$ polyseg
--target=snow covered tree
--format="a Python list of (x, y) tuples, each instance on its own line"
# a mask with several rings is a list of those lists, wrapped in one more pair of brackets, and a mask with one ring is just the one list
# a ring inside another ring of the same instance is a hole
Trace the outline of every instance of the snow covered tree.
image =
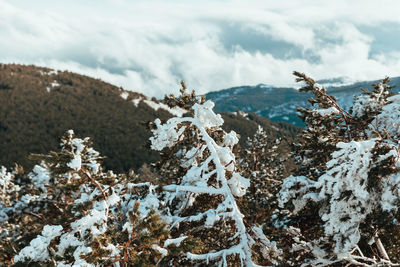
[(400, 233), (399, 219), (400, 192), (399, 135), (400, 97), (391, 93), (388, 78), (374, 85), (374, 92), (364, 91), (362, 95), (355, 98), (353, 108), (349, 111), (342, 109), (333, 96), (329, 96), (323, 88), (312, 79), (303, 74), (295, 72), (298, 80), (307, 83), (301, 90), (312, 92), (316, 98), (310, 99), (311, 104), (318, 104), (318, 108), (299, 109), (307, 128), (300, 136), (300, 141), (296, 148), (295, 155), (302, 166), (295, 175), (285, 179), (279, 194), (280, 208), (289, 208), (292, 212), (284, 223), (292, 234), (294, 242), (291, 251), (304, 266), (350, 265), (355, 266), (398, 266), (400, 251), (399, 241)]
[(186, 265), (192, 262), (212, 265), (227, 266), (239, 265), (244, 266), (255, 266), (252, 256), (252, 248), (256, 242), (270, 243), (258, 227), (246, 227), (243, 217), (236, 202), (236, 198), (244, 195), (250, 184), (248, 179), (240, 175), (237, 168), (235, 158), (232, 149), (238, 142), (237, 134), (232, 131), (228, 134), (220, 128), (223, 123), (221, 116), (213, 112), (214, 102), (195, 97), (195, 93), (185, 95), (183, 86), (183, 96), (178, 99), (174, 98), (165, 100), (170, 103), (177, 103), (190, 111), (188, 116), (171, 118), (165, 124), (156, 119), (153, 131), (154, 136), (150, 138), (152, 148), (163, 152), (164, 160), (159, 166), (160, 172), (165, 178), (166, 184), (162, 186), (163, 194), (164, 211), (163, 218), (169, 223), (172, 237), (182, 243), (189, 242), (193, 243), (192, 248), (186, 243), (187, 253), (169, 259), (166, 263), (171, 264)]
[(250, 187), (240, 203), (244, 206), (242, 210), (245, 214), (247, 220), (261, 224), (270, 217), (271, 207), (276, 201), (276, 195), (279, 191), (281, 182), (285, 176), (286, 167), (284, 163), (289, 154), (285, 157), (284, 153), (278, 151), (281, 143), (281, 139), (276, 139), (275, 142), (271, 142), (263, 128), (260, 125), (257, 131), (252, 138), (248, 138), (247, 142), (247, 146), (244, 150), (244, 154), (240, 161), (239, 168), (243, 177), (249, 177), (250, 181)]
[(0, 184), (8, 190), (6, 197), (2, 194), (0, 230), (2, 237), (0, 244), (2, 250), (12, 251), (12, 259), (2, 259), (2, 265), (14, 262), (16, 266), (25, 266), (34, 263), (51, 266), (149, 266), (154, 265), (169, 253), (163, 244), (167, 239), (169, 234), (166, 228), (166, 224), (146, 200), (142, 206), (142, 199), (152, 197), (151, 184), (137, 184), (129, 181), (127, 175), (116, 175), (110, 171), (104, 173), (100, 164), (101, 156), (93, 149), (89, 138), (81, 139), (74, 137), (74, 132), (70, 129), (61, 140), (61, 151), (43, 155), (32, 156), (41, 161), (27, 177), (19, 177), (16, 172), (8, 173), (2, 168), (0, 175)]
[[(241, 173), (244, 177), (249, 177), (250, 181), (250, 186), (246, 193), (237, 203), (245, 216), (246, 225), (257, 225), (257, 230), (260, 235), (264, 235), (264, 228), (274, 229), (271, 218), (278, 208), (277, 197), (286, 170), (285, 162), (290, 152), (280, 151), (282, 148), (281, 138), (274, 141), (269, 140), (267, 134), (260, 125), (257, 131), (252, 138), (248, 138), (246, 148), (238, 166)], [(264, 242), (260, 242), (253, 246), (253, 257), (259, 264), (268, 265), (281, 263), (283, 259), (282, 251), (277, 246), (277, 242), (281, 238), (269, 232), (269, 238), (275, 238), (275, 241), (271, 241), (264, 236)]]

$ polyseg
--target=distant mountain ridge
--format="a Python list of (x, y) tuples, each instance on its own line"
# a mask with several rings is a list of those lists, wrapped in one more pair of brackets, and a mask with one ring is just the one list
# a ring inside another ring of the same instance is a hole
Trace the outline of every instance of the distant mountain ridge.
[[(299, 126), (303, 126), (302, 121), (296, 116), (296, 107), (309, 107), (310, 105), (307, 100), (312, 94), (302, 93), (293, 88), (281, 88), (260, 84), (255, 86), (243, 86), (230, 88), (223, 90), (208, 93), (206, 97), (213, 100), (216, 105), (215, 110), (219, 112), (232, 112), (238, 110), (242, 110), (248, 112), (252, 112), (275, 121), (284, 121), (291, 124)], [(319, 81), (322, 85), (327, 84), (326, 88), (328, 93), (337, 97), (340, 105), (346, 109), (350, 108), (352, 104), (354, 95), (361, 94), (360, 88), (371, 90), (371, 84), (378, 82), (380, 80), (371, 81), (357, 82), (349, 85), (337, 86), (332, 86), (332, 84), (337, 84), (341, 80), (327, 80)], [(393, 92), (399, 92), (400, 88), (400, 77), (391, 78), (391, 85), (395, 85)]]
[[(90, 137), (94, 144), (94, 148), (106, 157), (104, 164), (105, 168), (118, 172), (127, 171), (131, 168), (138, 169), (145, 163), (153, 162), (158, 159), (158, 154), (146, 146), (151, 133), (145, 124), (158, 118), (165, 120), (173, 116), (181, 115), (184, 111), (179, 109), (171, 109), (166, 105), (155, 99), (150, 99), (144, 95), (115, 86), (97, 79), (66, 71), (55, 71), (49, 68), (11, 64), (0, 64), (0, 165), (11, 167), (14, 163), (18, 163), (29, 169), (34, 164), (26, 157), (31, 153), (46, 153), (58, 150), (59, 140), (66, 130), (73, 129), (78, 137)], [(286, 144), (290, 144), (300, 129), (288, 124), (282, 123), (272, 123), (268, 120), (255, 114), (235, 113), (223, 114), (225, 130), (234, 130), (241, 135), (240, 143), (244, 145), (248, 136), (252, 136), (260, 125), (265, 129), (272, 141), (281, 136)]]

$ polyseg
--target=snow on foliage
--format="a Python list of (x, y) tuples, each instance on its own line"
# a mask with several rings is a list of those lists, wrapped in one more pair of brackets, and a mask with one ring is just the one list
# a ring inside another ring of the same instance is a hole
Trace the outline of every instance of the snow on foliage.
[(377, 130), (381, 132), (385, 131), (394, 138), (399, 138), (400, 136), (400, 95), (395, 95), (388, 98), (389, 103), (381, 108), (382, 110), (371, 123), (372, 129)]
[(46, 184), (47, 186), (50, 182), (50, 173), (48, 169), (46, 167), (44, 163), (43, 165), (45, 166), (35, 165), (32, 171), (28, 176), (32, 181), (35, 186), (35, 187), (39, 188), (43, 191), (45, 192), (47, 191)]
[[(292, 207), (292, 214), (298, 218), (309, 212), (314, 213), (323, 223), (308, 224), (318, 232), (321, 226), (324, 234), (308, 239), (299, 228), (292, 251), (307, 253), (310, 258), (303, 265), (323, 266), (339, 263), (345, 263), (349, 265), (376, 266), (388, 266), (397, 265), (391, 261), (379, 235), (384, 235), (399, 218), (398, 207), (400, 203), (399, 150), (398, 132), (396, 128), (400, 111), (397, 106), (397, 96), (391, 98), (388, 89), (392, 88), (387, 85), (388, 79), (374, 86), (375, 91), (371, 92), (365, 91), (363, 95), (356, 98), (351, 114), (340, 108), (333, 97), (328, 96), (323, 88), (314, 85), (314, 81), (303, 74), (295, 73), (301, 81), (305, 81), (308, 85), (301, 90), (313, 92), (318, 97), (314, 100), (320, 107), (320, 111), (313, 109), (311, 113), (307, 110), (301, 110), (308, 128), (303, 134), (304, 146), (312, 148), (309, 152), (300, 151), (299, 156), (308, 168), (299, 170), (306, 175), (290, 176), (283, 181), (278, 197), (280, 208)], [(321, 150), (328, 154), (318, 162), (309, 160), (319, 156), (314, 150), (319, 146), (325, 146), (329, 149)], [(375, 246), (377, 253), (372, 254), (364, 249), (368, 246)], [(323, 141), (317, 136), (318, 131), (326, 135)], [(318, 208), (314, 211), (308, 210), (308, 204)], [(326, 111), (331, 109), (337, 110), (336, 115)], [(392, 257), (398, 260), (397, 255), (391, 253)], [(319, 138), (312, 139), (313, 134)], [(329, 133), (324, 131), (330, 127)]]
[[(282, 208), (286, 202), (292, 198), (296, 200), (294, 203), (294, 211), (297, 212), (304, 208), (307, 201), (322, 202), (319, 212), (324, 223), (324, 228), (325, 234), (333, 239), (336, 243), (334, 250), (339, 259), (346, 257), (358, 243), (360, 239), (360, 233), (359, 226), (365, 219), (380, 203), (380, 199), (377, 194), (368, 192), (367, 188), (368, 184), (368, 173), (371, 167), (372, 156), (371, 152), (375, 145), (375, 140), (368, 140), (368, 141), (344, 143), (337, 143), (338, 150), (333, 153), (332, 158), (327, 164), (327, 171), (315, 182), (304, 177), (291, 177), (285, 180), (280, 196), (280, 204)], [(301, 189), (292, 191), (294, 184)], [(341, 197), (346, 194), (346, 198)]]
[(42, 234), (37, 237), (30, 242), (30, 245), (22, 249), (19, 254), (14, 257), (14, 262), (33, 261), (45, 261), (49, 258), (48, 247), (53, 239), (60, 236), (61, 232), (63, 228), (60, 225), (54, 226), (45, 225), (43, 229)]
[[(186, 129), (182, 127), (178, 129), (178, 126), (173, 124), (173, 122), (172, 122), (162, 125), (160, 120), (156, 118), (155, 123), (156, 127), (160, 129), (158, 132), (153, 132), (154, 137), (150, 137), (151, 144), (151, 148), (155, 150), (161, 150), (165, 147), (169, 147), (174, 146), (175, 142), (179, 141), (179, 138), (183, 138), (182, 134), (185, 130)], [(156, 142), (152, 141), (154, 140), (158, 140)]]
[[(192, 108), (194, 117), (173, 118), (161, 125), (158, 119), (155, 124), (156, 128), (152, 131), (154, 136), (150, 137), (152, 148), (159, 150), (172, 147), (182, 141), (186, 131), (195, 131), (198, 135), (200, 140), (193, 148), (186, 150), (183, 156), (184, 162), (180, 165), (188, 169), (179, 184), (170, 184), (163, 187), (163, 190), (170, 192), (166, 195), (165, 202), (170, 203), (176, 201), (180, 202), (175, 212), (169, 213), (164, 217), (172, 226), (177, 227), (185, 222), (200, 222), (205, 218), (204, 228), (212, 228), (215, 224), (231, 220), (234, 224), (234, 232), (233, 239), (239, 239), (235, 243), (225, 248), (209, 251), (201, 254), (188, 252), (186, 257), (191, 260), (210, 262), (219, 262), (222, 266), (227, 266), (227, 258), (232, 255), (238, 256), (241, 263), (246, 266), (253, 266), (251, 255), (251, 238), (248, 234), (243, 221), (243, 216), (236, 203), (234, 196), (240, 196), (244, 194), (249, 184), (248, 180), (235, 171), (235, 157), (230, 148), (237, 143), (238, 139), (233, 131), (229, 134), (223, 133), (225, 142), (220, 143), (211, 136), (210, 132), (218, 130), (223, 123), (221, 116), (213, 112), (214, 103), (210, 101), (202, 103), (195, 103)], [(185, 209), (194, 205), (197, 197), (202, 194), (208, 195), (211, 197), (222, 197), (222, 201), (214, 208), (210, 208), (193, 215), (184, 215)]]
[(325, 109), (314, 109), (313, 111), (316, 113), (320, 114), (322, 116), (330, 115), (334, 114), (338, 114), (339, 112), (337, 108), (333, 107)]
[[(8, 213), (12, 210), (11, 206), (15, 203), (14, 200), (15, 197), (18, 196), (18, 192), (20, 191), (20, 187), (14, 183), (14, 179), (15, 173), (11, 172), (8, 172), (6, 168), (2, 166), (0, 169), (0, 223), (7, 223), (9, 217)], [(4, 229), (0, 228), (0, 237), (2, 237), (4, 233)]]
[(0, 203), (4, 205), (5, 204), (10, 201), (9, 197), (11, 193), (19, 190), (19, 187), (13, 183), (13, 180), (14, 174), (7, 171), (7, 170), (3, 165), (0, 169)]
[(376, 84), (375, 89), (376, 87), (375, 93), (371, 94), (363, 94), (359, 96), (355, 97), (355, 100), (352, 109), (352, 113), (354, 116), (361, 117), (369, 112), (375, 111), (379, 111), (383, 106), (387, 104), (387, 97), (390, 93), (385, 89), (385, 85), (383, 81), (380, 83)]
[(63, 149), (68, 149), (71, 153), (72, 157), (71, 161), (67, 165), (68, 167), (77, 171), (79, 171), (83, 167), (89, 167), (95, 175), (100, 169), (100, 165), (97, 161), (99, 158), (99, 153), (92, 148), (87, 146), (88, 142), (89, 142), (89, 138), (82, 139), (76, 138), (71, 138), (75, 135), (72, 129), (67, 132), (67, 138), (62, 140), (62, 143)]
[[(260, 241), (261, 247), (261, 253), (264, 258), (268, 260), (273, 264), (275, 265), (279, 265), (283, 251), (277, 247), (277, 243), (274, 241), (270, 241), (265, 235), (261, 227), (254, 225), (251, 230), (254, 234), (254, 239), (258, 240), (259, 243)], [(279, 261), (276, 260), (278, 257)]]
[(228, 184), (231, 190), (233, 195), (239, 197), (243, 196), (246, 192), (247, 189), (250, 185), (249, 179), (243, 177), (239, 174), (238, 173), (234, 173), (230, 179), (228, 180)]
[[(93, 149), (88, 138), (82, 139), (76, 138), (72, 130), (66, 132), (61, 143), (61, 152), (52, 152), (48, 155), (35, 155), (36, 158), (42, 161), (40, 165), (36, 165), (33, 170), (28, 176), (34, 184), (26, 183), (20, 190), (20, 196), (0, 207), (0, 214), (18, 221), (25, 216), (24, 220), (26, 229), (16, 227), (9, 221), (1, 224), (3, 240), (8, 240), (9, 244), (15, 240), (25, 240), (24, 232), (30, 236), (40, 229), (41, 233), (27, 244), (23, 242), (14, 244), (13, 249), (17, 246), (22, 248), (14, 257), (13, 262), (25, 264), (29, 262), (36, 262), (40, 264), (50, 263), (62, 266), (85, 266), (112, 265), (116, 266), (140, 263), (145, 266), (154, 264), (166, 255), (167, 250), (163, 249), (163, 241), (169, 236), (160, 217), (154, 210), (158, 206), (150, 204), (151, 192), (146, 196), (144, 205), (140, 208), (141, 198), (132, 190), (143, 185), (128, 183), (126, 175), (116, 175), (111, 172), (104, 173), (99, 162), (101, 158), (98, 152)], [(3, 184), (10, 183), (10, 175), (2, 169), (0, 180)], [(0, 243), (3, 248), (7, 243)]]

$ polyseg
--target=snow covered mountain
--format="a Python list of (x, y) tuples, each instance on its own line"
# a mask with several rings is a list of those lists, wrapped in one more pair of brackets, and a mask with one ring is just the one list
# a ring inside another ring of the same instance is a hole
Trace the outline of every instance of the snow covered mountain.
[[(310, 106), (307, 100), (312, 95), (304, 93), (299, 93), (295, 88), (280, 88), (262, 84), (254, 86), (241, 86), (213, 92), (207, 94), (207, 99), (212, 99), (216, 105), (215, 110), (221, 112), (232, 112), (238, 110), (242, 110), (246, 112), (252, 112), (275, 121), (282, 121), (299, 126), (303, 126), (302, 121), (296, 116), (296, 108)], [(328, 93), (337, 97), (340, 105), (346, 109), (350, 108), (354, 96), (361, 93), (360, 88), (371, 90), (371, 84), (379, 81), (369, 81), (346, 84), (344, 79), (334, 79), (330, 80), (322, 80), (318, 82), (326, 87)], [(391, 84), (396, 86), (393, 92), (399, 92), (400, 82), (400, 77), (391, 78)]]

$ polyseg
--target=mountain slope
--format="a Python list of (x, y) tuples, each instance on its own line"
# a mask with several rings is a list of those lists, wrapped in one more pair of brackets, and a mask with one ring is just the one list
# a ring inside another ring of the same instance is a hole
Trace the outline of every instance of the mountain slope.
[[(296, 108), (310, 106), (307, 100), (312, 94), (300, 93), (295, 88), (281, 88), (260, 84), (256, 86), (246, 86), (236, 87), (214, 92), (207, 93), (206, 97), (213, 100), (216, 105), (215, 110), (219, 112), (231, 112), (237, 110), (243, 110), (247, 112), (254, 112), (273, 121), (284, 121), (299, 126), (303, 126), (302, 122), (296, 115)], [(328, 93), (337, 97), (340, 105), (344, 108), (349, 109), (354, 96), (361, 93), (360, 88), (371, 89), (371, 84), (375, 83), (380, 81), (370, 81), (366, 82), (360, 82), (349, 85), (341, 86), (331, 86), (327, 87)], [(391, 84), (396, 85), (395, 92), (398, 92), (400, 87), (400, 77), (391, 78)]]
[[(158, 117), (164, 120), (181, 111), (171, 110), (154, 99), (148, 99), (143, 95), (125, 90), (104, 82), (100, 80), (69, 72), (57, 72), (47, 68), (9, 64), (0, 64), (0, 165), (11, 166), (16, 162), (27, 168), (32, 167), (33, 163), (26, 157), (31, 153), (46, 153), (51, 150), (57, 150), (60, 136), (68, 129), (73, 129), (78, 137), (90, 136), (94, 143), (94, 148), (106, 157), (104, 164), (107, 168), (118, 172), (140, 167), (143, 163), (152, 162), (158, 159), (158, 155), (145, 146), (150, 135), (150, 131), (146, 129), (146, 123)], [(231, 114), (225, 114), (226, 124), (226, 129), (234, 129), (242, 136), (241, 144), (245, 143), (246, 138), (255, 132), (260, 123), (273, 138), (283, 136), (289, 144), (299, 130), (294, 127), (283, 124), (274, 124), (269, 121), (254, 114), (247, 117)]]

